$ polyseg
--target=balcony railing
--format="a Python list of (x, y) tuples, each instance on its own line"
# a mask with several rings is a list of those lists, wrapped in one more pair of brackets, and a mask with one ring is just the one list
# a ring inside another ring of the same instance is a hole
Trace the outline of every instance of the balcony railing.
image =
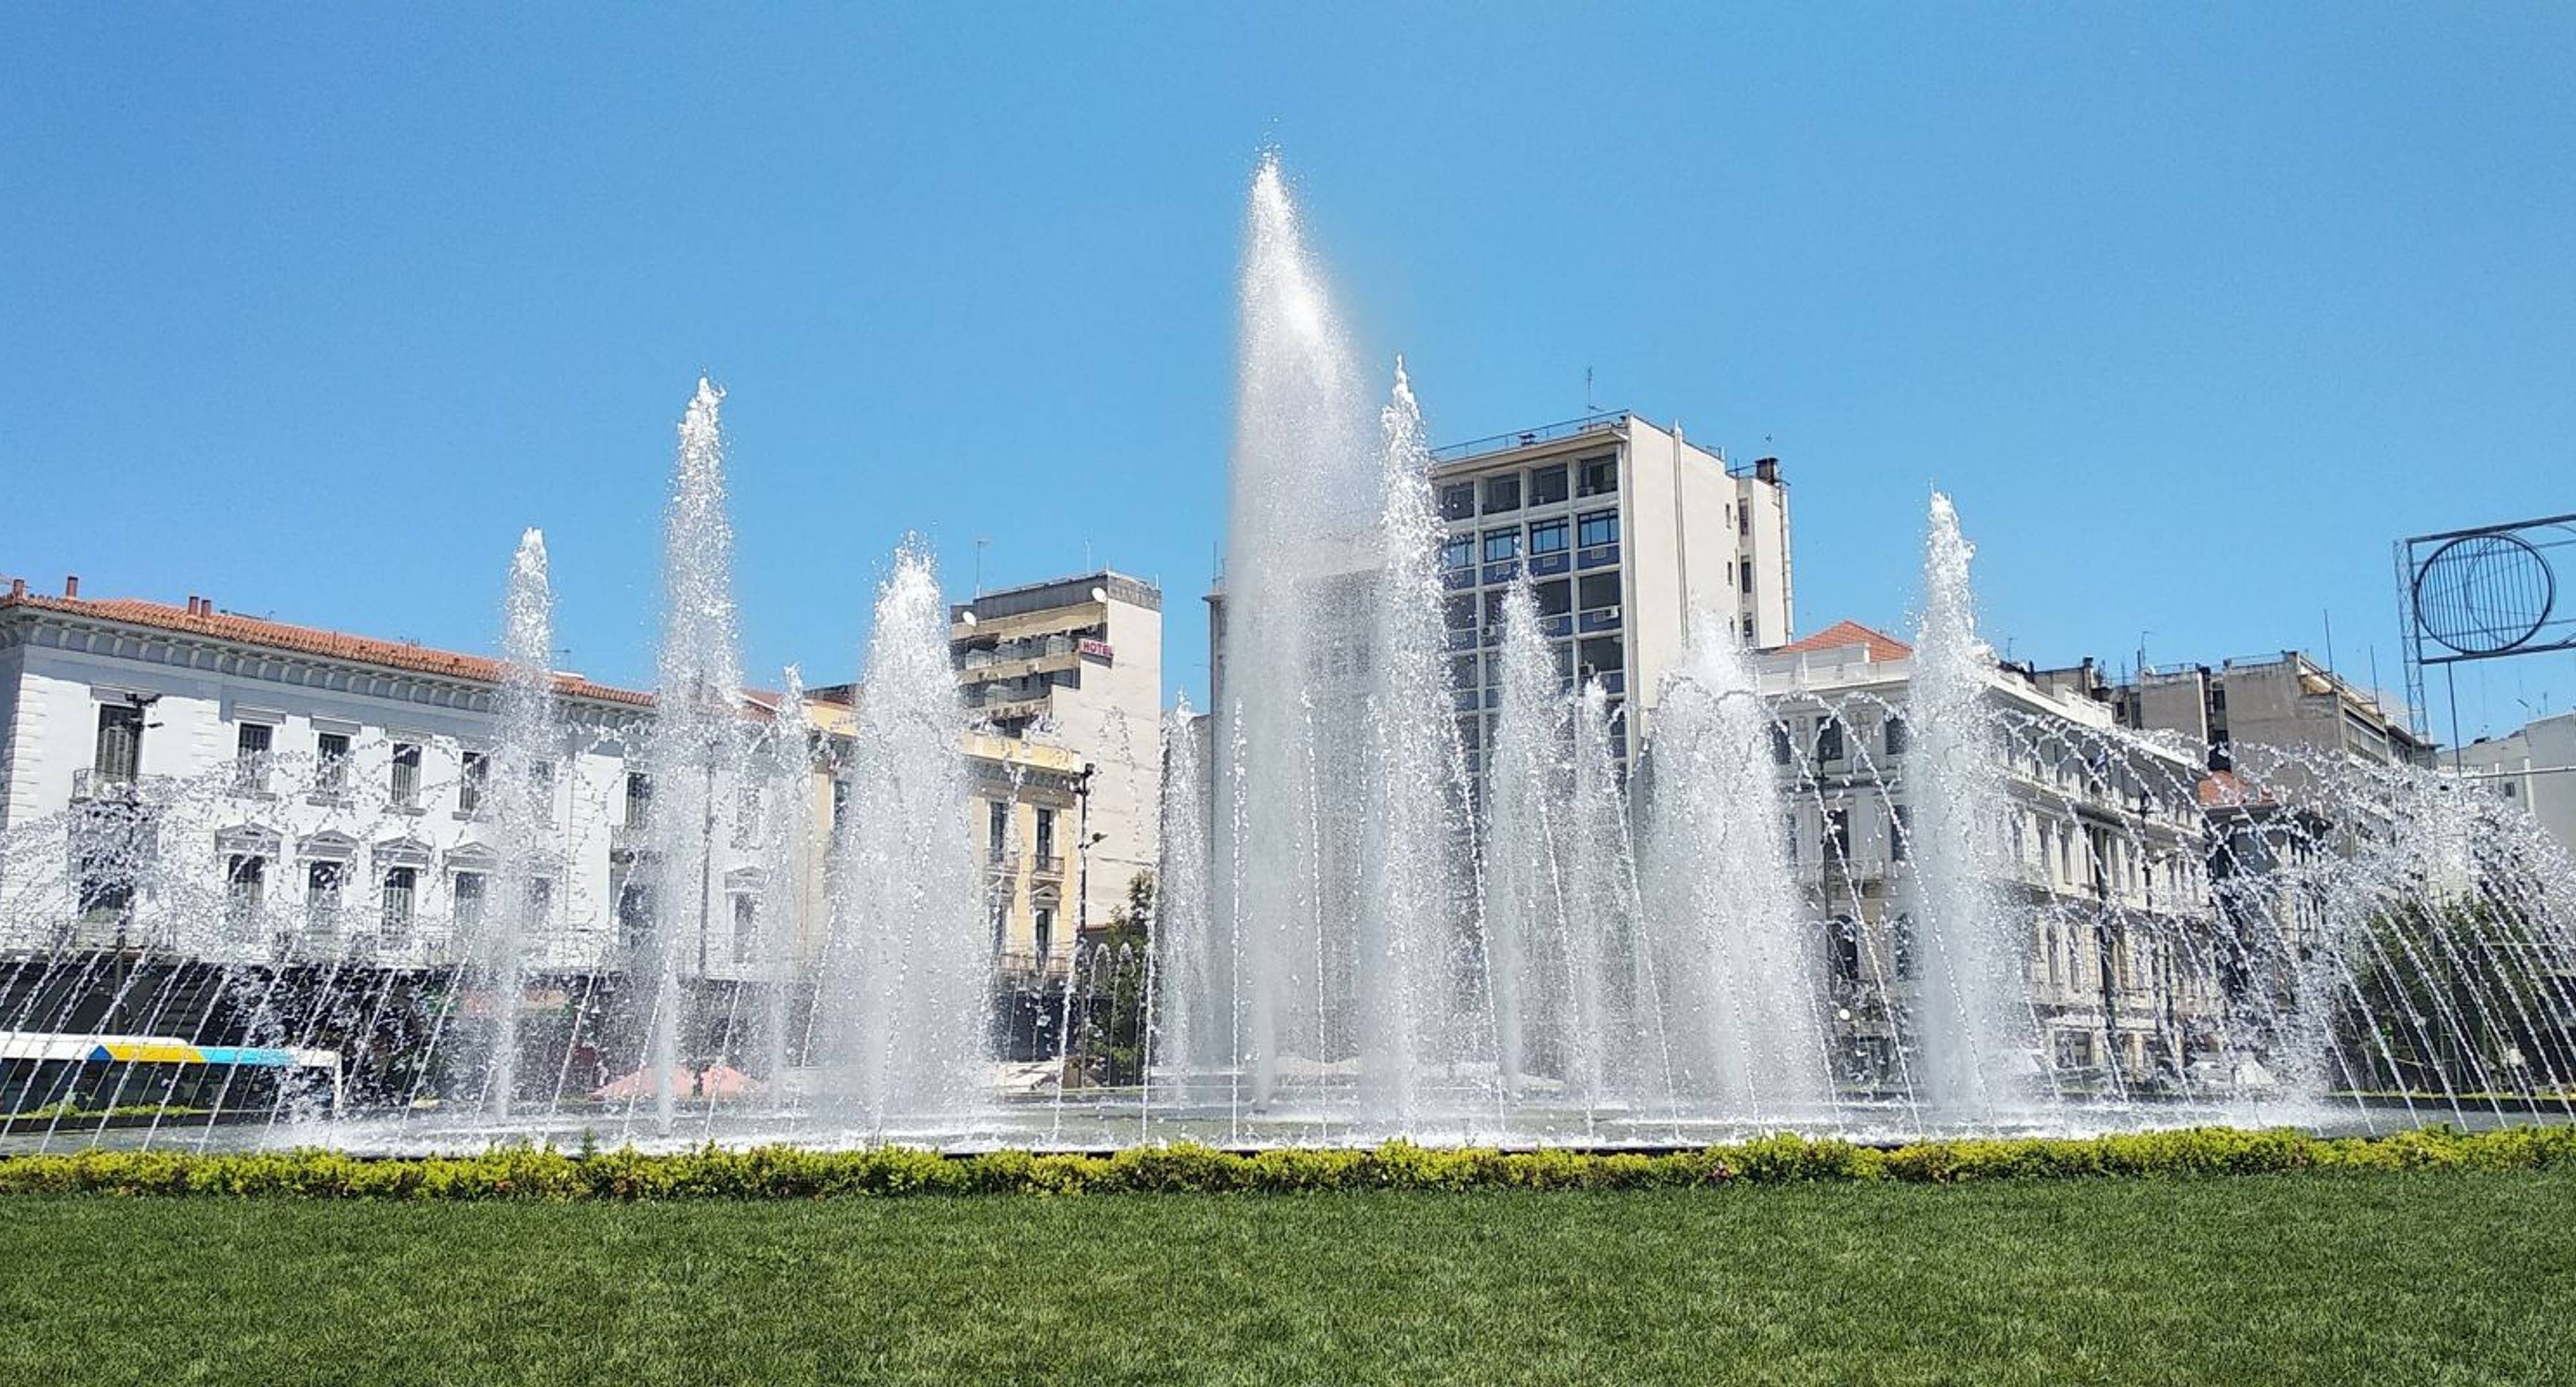
[(1065, 858), (1060, 855), (1049, 855), (1041, 854), (1034, 858), (1034, 873), (1039, 876), (1054, 877), (1063, 877), (1065, 868)]
[(1432, 450), (1430, 456), (1435, 463), (1447, 463), (1484, 454), (1508, 451), (1595, 433), (1615, 432), (1626, 425), (1628, 417), (1626, 411), (1615, 411), (1544, 425), (1534, 429), (1497, 435), (1439, 447)]

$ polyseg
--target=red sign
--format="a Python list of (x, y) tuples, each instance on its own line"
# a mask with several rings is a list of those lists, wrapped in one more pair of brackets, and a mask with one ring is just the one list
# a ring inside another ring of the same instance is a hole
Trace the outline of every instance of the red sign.
[(1098, 659), (1104, 662), (1115, 662), (1112, 646), (1107, 641), (1085, 638), (1078, 642), (1078, 653), (1085, 657)]

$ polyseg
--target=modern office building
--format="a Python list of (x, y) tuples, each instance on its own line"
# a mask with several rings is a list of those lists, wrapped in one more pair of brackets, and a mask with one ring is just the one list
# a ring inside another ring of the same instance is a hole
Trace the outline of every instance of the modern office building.
[[(2215, 1053), (2224, 1004), (2220, 980), (2194, 962), (2208, 951), (2179, 946), (2206, 937), (2212, 919), (2200, 791), (2205, 775), (2195, 759), (2118, 730), (2110, 703), (2081, 692), (2080, 672), (1997, 665), (1988, 692), (2010, 732), (1996, 748), (2008, 803), (2008, 874), (1995, 885), (2030, 924), (2025, 977), (2055, 1070), (2114, 1070), (2126, 1079), (2172, 1073)], [(1781, 721), (1773, 752), (1790, 802), (1790, 854), (1824, 924), (1830, 996), (1863, 1068), (1893, 1064), (1897, 1008), (1912, 985), (1913, 945), (1906, 901), (1910, 748), (1904, 716), (1913, 651), (1905, 642), (1856, 623), (1844, 622), (1755, 658), (1758, 676)]]
[(1463, 738), (1472, 750), (1489, 745), (1500, 701), (1503, 598), (1508, 586), (1526, 573), (1561, 669), (1573, 681), (1598, 677), (1613, 700), (1613, 728), (1624, 751), (1649, 721), (1659, 683), (1682, 661), (1695, 612), (1730, 623), (1748, 646), (1778, 647), (1793, 634), (1788, 489), (1775, 458), (1741, 465), (1629, 412), (1598, 415), (1436, 449), (1431, 480), (1447, 535), (1442, 554), (1454, 694)]

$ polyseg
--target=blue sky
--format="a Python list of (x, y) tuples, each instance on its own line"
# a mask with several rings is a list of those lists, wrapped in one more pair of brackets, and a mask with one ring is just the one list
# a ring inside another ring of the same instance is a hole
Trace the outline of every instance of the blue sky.
[[(1364, 352), (1406, 355), (1437, 438), (1468, 438), (1580, 414), (1585, 389), (1744, 455), (1778, 453), (1793, 483), (1799, 623), (1908, 621), (1927, 488), (1952, 490), (1977, 541), (1988, 630), (2024, 658), (2159, 661), (2322, 647), (2327, 611), (2344, 668), (2398, 682), (2390, 541), (2404, 534), (2576, 508), (2576, 11), (2562, 6), (1894, 7), (1804, 13), (1301, 5), (1243, 11), (1211, 6), (676, 10), (251, 7), (9, 7), (0, 27), (0, 572), (173, 601), (199, 591), (236, 610), (480, 651), (495, 646), (501, 583), (520, 526), (549, 532), (567, 665), (620, 682), (649, 671), (657, 524), (678, 415), (701, 368), (727, 386), (748, 667), (852, 674), (874, 585), (905, 530), (932, 537), (953, 591), (970, 587), (978, 536), (995, 585), (1107, 562), (1166, 584), (1169, 683), (1204, 687), (1203, 592), (1222, 527), (1240, 205), (1259, 148), (1281, 147)], [(2576, 701), (2576, 658), (2560, 655), (2464, 673), (2470, 731)]]

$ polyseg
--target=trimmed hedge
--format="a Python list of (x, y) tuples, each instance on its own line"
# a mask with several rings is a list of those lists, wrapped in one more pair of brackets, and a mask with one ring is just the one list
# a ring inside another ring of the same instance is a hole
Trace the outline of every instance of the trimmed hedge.
[(2428, 1169), (2530, 1170), (2576, 1165), (2576, 1127), (2521, 1126), (2474, 1134), (2437, 1127), (2372, 1138), (2322, 1138), (2292, 1129), (2203, 1128), (2070, 1139), (1962, 1139), (1880, 1148), (1788, 1135), (1671, 1153), (1433, 1149), (1398, 1141), (1367, 1150), (1297, 1148), (1238, 1153), (1189, 1144), (1136, 1148), (1105, 1156), (1004, 1151), (956, 1157), (900, 1146), (836, 1152), (777, 1145), (738, 1150), (709, 1147), (668, 1155), (505, 1146), (477, 1156), (374, 1159), (325, 1150), (243, 1153), (88, 1151), (0, 1158), (0, 1194), (206, 1195), (358, 1199), (572, 1200), (801, 1199), (847, 1196), (1140, 1193), (1317, 1193), (1354, 1190), (1606, 1190), (1804, 1183), (1933, 1183)]

